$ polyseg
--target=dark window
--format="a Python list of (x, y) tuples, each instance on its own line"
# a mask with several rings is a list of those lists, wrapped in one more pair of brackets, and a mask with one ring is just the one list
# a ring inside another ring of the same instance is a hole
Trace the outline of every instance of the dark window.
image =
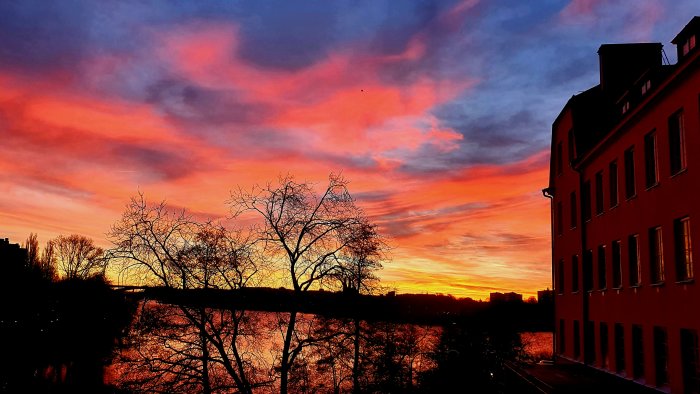
[(671, 174), (674, 175), (686, 168), (685, 139), (683, 121), (683, 111), (678, 111), (668, 119), (669, 138), (670, 160), (670, 164)]
[(604, 289), (607, 287), (606, 264), (606, 249), (605, 245), (598, 245), (598, 279), (599, 289)]
[(681, 329), (681, 352), (683, 371), (683, 384), (685, 389), (685, 393), (700, 394), (700, 350), (697, 330)]
[(562, 236), (563, 232), (563, 207), (562, 202), (558, 202), (557, 205), (557, 210), (556, 214), (557, 218), (557, 234)]
[(572, 292), (576, 292), (579, 291), (579, 268), (578, 255), (574, 255), (573, 257), (572, 255)]
[(589, 249), (584, 252), (583, 261), (583, 272), (584, 290), (589, 291), (593, 290), (593, 251)]
[(634, 159), (634, 148), (632, 147), (625, 151), (624, 155), (625, 167), (625, 192), (626, 198), (633, 198), (636, 194), (635, 172)]
[(607, 323), (600, 322), (600, 327), (600, 360), (601, 360), (600, 364), (602, 368), (609, 368), (609, 361), (608, 357), (609, 351), (609, 340), (608, 327)]
[(564, 292), (564, 281), (565, 276), (564, 269), (565, 262), (564, 264), (564, 259), (559, 260), (558, 269), (558, 273), (557, 277), (558, 279), (557, 284), (557, 288), (558, 294), (563, 294)]
[(617, 240), (612, 242), (612, 288), (621, 288), (621, 278), (622, 274), (621, 265), (621, 240)]
[(628, 256), (629, 276), (630, 286), (636, 286), (640, 284), (640, 266), (639, 262), (640, 258), (639, 247), (639, 236), (636, 234), (628, 236)]
[(661, 227), (654, 227), (649, 230), (649, 257), (651, 273), (651, 282), (655, 284), (664, 282), (665, 276), (663, 254), (663, 247)]
[(573, 333), (574, 339), (574, 358), (579, 359), (581, 351), (580, 350), (580, 334), (579, 321), (575, 320), (574, 321)]
[(618, 204), (618, 174), (617, 161), (612, 161), (609, 166), (609, 180), (610, 202), (610, 207), (612, 208)]
[(689, 217), (685, 217), (680, 219), (675, 219), (674, 224), (675, 261), (676, 265), (676, 281), (685, 281), (693, 278), (692, 244), (691, 240), (690, 223)]
[(595, 203), (596, 207), (596, 214), (601, 215), (604, 210), (604, 204), (603, 200), (604, 196), (603, 183), (603, 176), (602, 172), (598, 172), (595, 176), (596, 190), (596, 199)]
[(632, 339), (633, 361), (633, 378), (638, 379), (644, 377), (645, 372), (644, 361), (644, 355), (643, 336), (642, 327), (639, 325), (632, 325)]
[(594, 364), (596, 360), (595, 334), (595, 323), (592, 321), (587, 321), (584, 326), (584, 359), (586, 363), (590, 364)]
[(616, 323), (614, 327), (615, 354), (615, 368), (616, 372), (621, 373), (625, 371), (625, 355), (624, 332), (624, 327), (621, 323)]
[(581, 201), (582, 207), (582, 221), (586, 221), (591, 219), (591, 186), (590, 181), (585, 181), (583, 185)]
[(665, 329), (661, 327), (654, 327), (654, 350), (655, 364), (656, 386), (662, 386), (668, 383), (668, 353), (667, 334)]
[(575, 228), (577, 225), (577, 213), (576, 194), (575, 192), (571, 192), (570, 197), (570, 218), (571, 228)]
[(658, 184), (657, 150), (656, 145), (656, 134), (653, 132), (646, 135), (644, 140), (645, 146), (645, 173), (646, 187), (648, 188)]
[(564, 354), (565, 352), (565, 343), (566, 345), (565, 336), (565, 321), (562, 319), (560, 319), (559, 324), (559, 335), (558, 340), (559, 346), (558, 351), (559, 349), (559, 354)]
[(568, 133), (568, 158), (569, 162), (573, 162), (573, 161), (575, 157), (575, 142), (573, 129), (570, 129)]
[(562, 143), (561, 141), (557, 144), (555, 153), (556, 157), (556, 173), (557, 175), (561, 175), (563, 171), (563, 152)]

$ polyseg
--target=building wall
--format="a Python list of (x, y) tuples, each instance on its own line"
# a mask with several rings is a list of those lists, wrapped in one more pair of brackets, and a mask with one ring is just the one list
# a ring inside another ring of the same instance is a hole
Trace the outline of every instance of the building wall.
[[(696, 279), (699, 274), (700, 222), (700, 74), (696, 55), (691, 66), (676, 76), (668, 86), (649, 95), (645, 102), (629, 111), (612, 132), (612, 136), (575, 164), (575, 169), (571, 166), (568, 145), (569, 131), (574, 128), (572, 109), (568, 105), (555, 122), (553, 128), (550, 187), (553, 191), (552, 205), (553, 271), (555, 300), (556, 354), (612, 372), (647, 385), (681, 393), (685, 391), (683, 371), (689, 367), (682, 362), (681, 329), (689, 329), (700, 333), (700, 290), (695, 280), (677, 281), (675, 262), (674, 221), (685, 216), (690, 218), (694, 271)], [(686, 169), (677, 174), (671, 175), (669, 139), (669, 118), (682, 108), (684, 125)], [(652, 284), (649, 228), (661, 227), (665, 280), (659, 284)], [(658, 182), (647, 189), (645, 169), (645, 136), (652, 132), (656, 134), (656, 157)], [(630, 284), (629, 251), (629, 236), (638, 233), (640, 285)], [(668, 382), (657, 381), (657, 366), (662, 346), (655, 346), (655, 332), (666, 332)], [(634, 147), (634, 159), (636, 194), (628, 199), (625, 194), (625, 153), (630, 147)], [(643, 375), (635, 377), (633, 339), (633, 326), (641, 327), (643, 350)], [(615, 240), (621, 241), (621, 282), (618, 287), (613, 284), (612, 248)], [(617, 161), (618, 185), (618, 203), (612, 207), (610, 196), (610, 164)], [(582, 184), (590, 182), (590, 220), (582, 220)], [(596, 211), (597, 173), (602, 174), (602, 213)], [(624, 346), (624, 366), (619, 366), (616, 352), (620, 327)], [(584, 262), (587, 251), (591, 252), (590, 264), (591, 290), (585, 288), (586, 269)], [(571, 192), (576, 193), (576, 226), (571, 223)], [(558, 174), (557, 155), (560, 151), (564, 157), (562, 172)], [(573, 255), (578, 257), (578, 274), (573, 273)], [(604, 264), (600, 264), (598, 246), (603, 246)], [(572, 284), (577, 275), (578, 291), (573, 291)], [(593, 357), (584, 357), (587, 346)], [(574, 332), (574, 324), (578, 324), (578, 338)], [(563, 149), (556, 148), (561, 142)], [(575, 341), (579, 342), (577, 353)]]

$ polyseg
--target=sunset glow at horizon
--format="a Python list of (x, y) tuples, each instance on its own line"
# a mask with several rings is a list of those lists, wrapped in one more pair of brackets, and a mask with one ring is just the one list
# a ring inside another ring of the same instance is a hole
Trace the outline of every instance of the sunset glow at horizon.
[(266, 183), (288, 174), (322, 188), (330, 173), (341, 173), (350, 183), (350, 193), (391, 244), (391, 259), (380, 273), (383, 286), (404, 293), (441, 293), (487, 300), (490, 292), (519, 292), (526, 298), (551, 285), (550, 201), (540, 192), (548, 183), (551, 124), (569, 97), (598, 83), (597, 50), (602, 43), (661, 41), (671, 57), (670, 40), (700, 8), (695, 1), (650, 1), (554, 0), (529, 5), (516, 0), (495, 3), (481, 0), (403, 2), (370, 0), (319, 2), (113, 2), (0, 2), (0, 236), (21, 244), (31, 232), (38, 233), (41, 244), (60, 234), (84, 234), (108, 249), (107, 231), (119, 218), (129, 198), (141, 192), (151, 201), (187, 209), (199, 218), (227, 219), (230, 191)]

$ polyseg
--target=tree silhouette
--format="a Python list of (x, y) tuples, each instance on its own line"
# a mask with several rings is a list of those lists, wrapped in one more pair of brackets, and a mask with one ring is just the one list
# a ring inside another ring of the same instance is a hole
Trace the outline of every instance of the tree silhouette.
[(27, 251), (27, 266), (31, 271), (36, 273), (40, 277), (46, 280), (53, 281), (56, 277), (56, 260), (54, 254), (54, 245), (51, 241), (47, 244), (42, 252), (39, 246), (38, 237), (36, 233), (30, 233), (24, 244), (24, 247)]
[[(255, 188), (250, 192), (240, 190), (232, 195), (231, 206), (234, 217), (252, 211), (262, 222), (255, 230), (258, 240), (271, 260), (276, 262), (298, 297), (310, 289), (333, 288), (340, 277), (351, 285), (356, 282), (343, 274), (353, 272), (348, 259), (343, 263), (343, 257), (352, 256), (352, 248), (362, 249), (358, 238), (367, 222), (361, 209), (357, 207), (347, 188), (348, 182), (340, 176), (331, 174), (326, 188), (319, 196), (311, 184), (297, 181), (291, 176), (281, 177), (277, 183)], [(285, 322), (287, 328), (283, 332), (283, 345), (279, 363), (280, 377), (280, 392), (286, 394), (289, 386), (289, 374), (304, 348), (319, 340), (308, 333), (297, 329), (298, 310), (294, 307)], [(365, 272), (360, 268), (359, 273)]]
[[(121, 384), (133, 391), (160, 392), (230, 392), (235, 388), (238, 392), (249, 393), (257, 386), (268, 384), (266, 368), (251, 351), (239, 352), (239, 343), (259, 334), (258, 326), (242, 310), (213, 309), (195, 303), (161, 306), (145, 302), (132, 336), (133, 354), (126, 354), (122, 364), (126, 370)], [(140, 193), (137, 198), (132, 198), (121, 218), (111, 229), (109, 236), (115, 247), (109, 251), (110, 260), (129, 280), (179, 290), (239, 289), (249, 284), (257, 270), (255, 252), (246, 239), (212, 222), (197, 223), (184, 211), (173, 211), (163, 202), (151, 206)]]
[(103, 249), (95, 245), (93, 240), (87, 237), (77, 234), (73, 234), (68, 236), (61, 235), (47, 243), (47, 250), (51, 250), (50, 254), (55, 255), (57, 264), (58, 273), (64, 279), (85, 279), (97, 275), (104, 275), (106, 266), (106, 262)]

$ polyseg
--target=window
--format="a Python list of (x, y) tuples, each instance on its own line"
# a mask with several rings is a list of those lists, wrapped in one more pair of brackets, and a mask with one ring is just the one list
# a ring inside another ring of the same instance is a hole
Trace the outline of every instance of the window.
[(579, 291), (579, 268), (578, 255), (574, 255), (573, 257), (572, 255), (572, 292), (576, 292)]
[(558, 341), (559, 347), (558, 345), (559, 354), (564, 354), (565, 352), (565, 321), (562, 319), (560, 319), (559, 324), (559, 334)]
[(605, 251), (606, 249), (605, 245), (598, 245), (598, 279), (599, 289), (603, 290), (607, 288), (606, 265), (606, 255)]
[(603, 198), (604, 194), (603, 187), (603, 176), (602, 171), (595, 174), (595, 178), (596, 188), (596, 214), (600, 215), (603, 213), (604, 207)]
[(589, 249), (584, 252), (583, 259), (583, 271), (584, 291), (591, 291), (593, 288), (593, 251)]
[(683, 114), (682, 109), (671, 116), (668, 121), (669, 142), (670, 156), (670, 163), (671, 175), (674, 175), (680, 172), (686, 168), (685, 143), (685, 139), (683, 123)]
[(555, 153), (556, 157), (556, 173), (557, 175), (561, 175), (563, 171), (563, 150), (562, 143), (561, 141), (557, 144)]
[(696, 39), (694, 34), (687, 39), (683, 42), (682, 47), (682, 53), (684, 56), (688, 54), (695, 46), (695, 41)]
[(658, 182), (658, 176), (656, 138), (656, 134), (653, 132), (646, 135), (644, 140), (645, 142), (645, 173), (646, 187), (649, 188), (657, 184)]
[(579, 322), (578, 320), (574, 320), (573, 334), (574, 338), (574, 358), (579, 359), (581, 351), (580, 346), (580, 331)]
[(665, 329), (661, 327), (654, 327), (654, 350), (655, 364), (656, 386), (662, 386), (668, 383), (668, 353), (667, 334)]
[(581, 199), (582, 209), (582, 221), (586, 221), (591, 219), (591, 186), (590, 181), (585, 181), (583, 184), (582, 195)]
[(609, 166), (609, 178), (610, 206), (611, 208), (617, 206), (618, 202), (618, 174), (617, 161), (612, 161)]
[(609, 344), (608, 327), (607, 323), (601, 322), (599, 327), (600, 331), (600, 365), (601, 367), (606, 369), (609, 367), (609, 363), (608, 354)]
[(616, 372), (621, 373), (625, 371), (625, 355), (624, 332), (624, 326), (617, 322), (614, 326), (615, 355), (615, 368)]
[(557, 234), (562, 236), (563, 232), (563, 206), (561, 201), (557, 203), (557, 210), (556, 214), (557, 218)]
[(663, 282), (665, 278), (664, 271), (662, 236), (661, 227), (654, 227), (649, 230), (649, 248), (651, 276), (651, 280), (652, 284), (658, 284)]
[(628, 236), (628, 254), (629, 278), (630, 286), (638, 286), (640, 283), (640, 267), (639, 238), (638, 234)]
[(641, 90), (641, 95), (646, 95), (644, 94), (648, 93), (651, 88), (651, 82), (650, 80), (646, 80), (646, 82), (642, 85)]
[(621, 265), (621, 241), (617, 240), (612, 242), (612, 287), (618, 289), (616, 288), (621, 288), (621, 278), (622, 274)]
[(700, 393), (700, 348), (698, 338), (698, 334), (696, 330), (682, 329), (680, 330), (681, 338), (681, 354), (683, 370), (683, 383), (686, 393), (691, 393), (696, 394)]
[(674, 237), (675, 249), (676, 281), (686, 281), (693, 278), (692, 246), (690, 228), (690, 220), (688, 216), (683, 218), (674, 220)]
[(557, 277), (558, 279), (557, 288), (558, 294), (563, 294), (564, 292), (564, 277), (565, 279), (564, 270), (564, 259), (560, 259), (559, 261), (558, 268), (558, 273)]
[(594, 364), (596, 360), (595, 337), (595, 323), (592, 321), (587, 321), (584, 327), (584, 359), (586, 363), (590, 364)]
[(570, 197), (570, 220), (571, 228), (575, 228), (577, 225), (577, 213), (576, 194), (575, 192), (571, 192)]
[(633, 376), (635, 379), (644, 378), (644, 357), (643, 336), (642, 327), (639, 325), (632, 325), (632, 339), (633, 361)]
[(627, 113), (628, 112), (630, 108), (630, 105), (629, 101), (626, 101), (623, 105), (621, 111), (623, 115)]
[(636, 194), (635, 174), (634, 161), (634, 148), (632, 147), (625, 151), (624, 155), (625, 169), (625, 190), (626, 198), (633, 198)]
[(575, 157), (575, 142), (573, 129), (570, 129), (568, 133), (568, 158), (569, 162), (573, 162), (573, 161)]

